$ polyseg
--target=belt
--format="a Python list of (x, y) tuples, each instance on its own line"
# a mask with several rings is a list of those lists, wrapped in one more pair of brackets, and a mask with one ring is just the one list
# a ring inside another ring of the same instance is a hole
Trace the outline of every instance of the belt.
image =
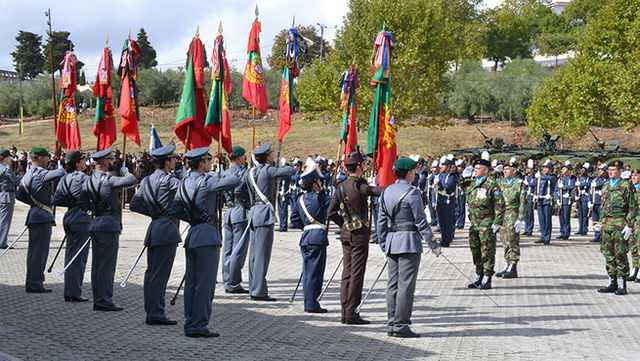
[(316, 229), (320, 229), (324, 231), (326, 231), (326, 227), (324, 225), (320, 224), (310, 224), (305, 226), (304, 226), (303, 230), (306, 231)]
[(390, 232), (409, 231), (418, 232), (418, 227), (414, 225), (410, 225), (408, 224), (406, 225), (392, 225), (390, 229)]
[(253, 202), (253, 205), (265, 205), (268, 204), (260, 200), (257, 200)]

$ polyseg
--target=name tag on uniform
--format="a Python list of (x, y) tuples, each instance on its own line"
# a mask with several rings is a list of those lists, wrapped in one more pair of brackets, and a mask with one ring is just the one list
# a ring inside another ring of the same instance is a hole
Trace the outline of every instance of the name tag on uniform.
[(487, 197), (487, 190), (484, 188), (479, 188), (476, 194), (476, 198), (479, 199), (486, 199)]

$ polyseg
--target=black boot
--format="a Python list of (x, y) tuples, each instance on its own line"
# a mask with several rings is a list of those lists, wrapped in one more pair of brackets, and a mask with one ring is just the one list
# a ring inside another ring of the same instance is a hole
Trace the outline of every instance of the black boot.
[(626, 295), (627, 293), (626, 280), (627, 282), (626, 277), (622, 277), (624, 276), (618, 278), (618, 286), (614, 293), (617, 295)]
[(634, 267), (631, 272), (630, 276), (627, 279), (627, 281), (633, 281), (637, 278), (638, 274), (638, 268)]
[(618, 286), (618, 284), (615, 276), (609, 276), (609, 284), (604, 288), (599, 288), (597, 291), (600, 293), (611, 293), (615, 292)]
[(497, 278), (498, 277), (502, 277), (505, 273), (507, 273), (509, 268), (509, 264), (506, 264), (504, 269), (502, 271), (495, 274)]
[(518, 278), (517, 269), (517, 264), (513, 263), (515, 264), (509, 264), (506, 272), (503, 273), (502, 276), (503, 279), (507, 279)]
[(468, 288), (476, 288), (480, 287), (482, 281), (482, 277), (481, 275), (477, 275), (476, 280), (472, 283), (468, 284)]
[(487, 289), (491, 289), (491, 281), (492, 277), (491, 276), (487, 276), (485, 275), (482, 280), (482, 282), (480, 286), (480, 289), (486, 290)]

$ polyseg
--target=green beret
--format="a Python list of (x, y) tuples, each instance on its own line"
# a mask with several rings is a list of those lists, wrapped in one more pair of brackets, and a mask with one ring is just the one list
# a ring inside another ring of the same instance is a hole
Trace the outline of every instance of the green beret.
[(232, 152), (231, 156), (234, 157), (239, 157), (245, 155), (245, 149), (240, 146), (236, 146), (238, 145), (232, 147)]
[(611, 167), (623, 168), (623, 162), (619, 160), (614, 160), (609, 163), (608, 166)]
[(399, 170), (410, 171), (416, 168), (416, 162), (409, 158), (399, 158), (394, 162), (393, 169), (395, 170)]
[(48, 151), (45, 148), (36, 146), (31, 149), (31, 152), (39, 156), (48, 156), (50, 155)]

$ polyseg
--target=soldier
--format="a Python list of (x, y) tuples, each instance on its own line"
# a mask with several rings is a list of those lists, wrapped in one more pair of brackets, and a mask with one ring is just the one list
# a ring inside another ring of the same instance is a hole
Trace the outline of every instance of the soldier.
[(6, 149), (0, 149), (0, 249), (4, 249), (8, 248), (7, 239), (11, 224), (15, 203), (15, 192), (20, 182), (20, 181), (12, 169), (13, 168), (11, 152)]
[(94, 153), (90, 157), (95, 161), (95, 169), (90, 177), (86, 181), (83, 187), (83, 191), (80, 196), (80, 203), (83, 207), (92, 211), (94, 217), (89, 228), (89, 232), (92, 239), (92, 271), (91, 275), (93, 296), (93, 309), (99, 311), (121, 311), (122, 307), (118, 307), (112, 302), (114, 278), (120, 235), (122, 229), (121, 220), (121, 209), (118, 194), (118, 188), (131, 186), (137, 182), (134, 175), (128, 172), (128, 168), (123, 166), (119, 171), (114, 168), (114, 159), (111, 148)]
[(326, 225), (327, 213), (331, 198), (321, 187), (321, 182), (324, 176), (318, 167), (312, 167), (300, 175), (300, 186), (303, 192), (298, 199), (299, 206), (292, 212), (292, 220), (296, 219), (298, 223), (303, 224), (303, 231), (299, 244), (303, 261), (303, 273), (304, 311), (310, 313), (326, 313), (327, 309), (321, 307), (317, 299), (321, 292), (324, 272), (326, 263), (326, 248), (329, 244)]
[[(458, 184), (456, 188), (456, 201), (455, 208), (454, 212), (456, 221), (455, 224), (456, 229), (463, 229), (464, 227), (466, 216), (466, 196)], [(460, 174), (463, 172), (466, 167), (466, 165), (462, 159), (455, 162), (455, 164), (457, 173)]]
[(598, 289), (598, 292), (605, 293), (615, 292), (616, 295), (625, 295), (627, 291), (626, 282), (629, 275), (629, 265), (627, 256), (628, 248), (628, 241), (632, 233), (638, 214), (635, 192), (635, 187), (627, 181), (620, 178), (623, 167), (622, 161), (616, 160), (608, 163), (608, 171), (609, 179), (602, 188), (602, 195), (601, 224), (595, 227), (601, 227), (602, 237), (600, 249), (605, 258), (607, 274), (609, 275), (609, 283), (606, 287)]
[(431, 166), (431, 171), (428, 177), (427, 183), (428, 191), (426, 192), (428, 200), (428, 204), (430, 213), (432, 215), (431, 220), (431, 226), (438, 226), (438, 220), (436, 211), (437, 205), (437, 196), (435, 180), (438, 176), (439, 162), (438, 160), (433, 160)]
[(590, 187), (593, 179), (590, 177), (591, 167), (590, 163), (586, 162), (582, 165), (581, 174), (576, 181), (576, 197), (579, 229), (576, 235), (587, 235), (589, 223), (589, 203), (591, 200)]
[(149, 225), (145, 238), (144, 244), (147, 249), (147, 268), (144, 278), (144, 303), (146, 315), (146, 325), (174, 325), (178, 322), (167, 318), (164, 311), (166, 287), (170, 276), (178, 244), (181, 240), (177, 219), (171, 216), (170, 211), (180, 182), (176, 176), (172, 173), (177, 163), (177, 157), (174, 153), (176, 145), (168, 145), (150, 151), (150, 156), (154, 159), (155, 172), (143, 179), (138, 190), (132, 198), (129, 210), (151, 217), (152, 221)]
[[(289, 207), (289, 196), (291, 177), (283, 177), (278, 179), (278, 196), (277, 201), (279, 225), (278, 232), (287, 232), (288, 223)], [(285, 157), (280, 159), (280, 167), (284, 167), (288, 165)]]
[[(240, 294), (247, 294), (250, 292), (242, 287), (242, 269), (244, 265), (249, 244), (249, 233), (247, 229), (248, 221), (248, 212), (250, 208), (250, 201), (246, 183), (242, 183), (231, 191), (225, 192), (225, 196), (227, 204), (227, 210), (224, 216), (224, 236), (223, 265), (222, 270), (224, 287), (226, 293)], [(232, 163), (225, 174), (234, 176), (239, 179), (243, 179), (247, 171), (246, 162), (245, 149), (239, 146), (233, 146), (230, 159)]]
[(337, 185), (336, 190), (329, 206), (329, 218), (341, 228), (340, 238), (343, 252), (343, 268), (340, 294), (341, 298), (341, 323), (346, 324), (369, 324), (371, 321), (364, 320), (355, 310), (361, 300), (362, 289), (368, 254), (370, 227), (368, 223), (368, 197), (380, 195), (382, 188), (370, 186), (363, 177), (364, 171), (362, 164), (364, 160), (361, 154), (357, 151), (348, 154), (344, 164), (349, 175), (347, 179)]
[[(636, 283), (640, 283), (639, 271), (640, 267), (640, 217), (637, 216), (634, 218), (633, 231), (630, 243), (631, 243), (630, 247), (632, 258), (633, 268), (627, 281), (635, 281)], [(640, 206), (640, 169), (634, 169), (631, 176), (632, 184), (635, 191), (634, 194), (636, 204), (639, 208)], [(640, 214), (640, 207), (638, 210)]]
[(181, 220), (188, 222), (190, 226), (184, 245), (186, 252), (186, 265), (184, 295), (185, 319), (184, 329), (186, 337), (199, 338), (219, 337), (219, 333), (209, 332), (208, 325), (212, 309), (222, 238), (218, 229), (217, 208), (217, 193), (235, 189), (242, 181), (234, 175), (228, 174), (222, 178), (216, 173), (210, 173), (212, 162), (212, 157), (208, 152), (208, 146), (191, 150), (183, 155), (188, 160), (191, 172), (182, 182), (179, 187), (171, 209), (171, 214)]
[(294, 169), (288, 166), (280, 168), (272, 166), (274, 162), (270, 143), (264, 143), (253, 151), (256, 162), (256, 166), (252, 168), (246, 173), (244, 181), (248, 189), (251, 202), (251, 208), (248, 215), (250, 227), (249, 288), (251, 300), (259, 301), (276, 301), (276, 299), (269, 296), (266, 278), (270, 260), (273, 243), (275, 218), (274, 205), (276, 178), (290, 178), (294, 173)]
[(533, 234), (534, 222), (535, 222), (534, 211), (537, 206), (534, 201), (535, 194), (536, 192), (537, 180), (535, 176), (535, 165), (533, 160), (530, 159), (527, 161), (526, 174), (524, 178), (524, 183), (526, 187), (527, 201), (527, 210), (525, 218), (525, 227), (523, 235), (531, 236)]
[[(299, 157), (295, 157), (292, 163), (292, 166), (295, 172), (291, 177), (290, 183), (289, 196), (289, 204), (292, 214), (296, 212), (297, 204), (297, 200), (299, 193), (299, 187), (298, 182), (302, 171), (301, 171), (303, 164)], [(303, 225), (298, 218), (298, 220), (291, 219), (290, 222), (291, 222), (290, 227), (295, 228), (299, 228), (303, 227)]]
[(524, 228), (525, 223), (524, 221), (527, 205), (526, 187), (522, 179), (517, 178), (518, 163), (514, 161), (510, 161), (505, 165), (503, 170), (504, 176), (497, 181), (502, 193), (505, 204), (505, 211), (501, 229), (503, 230), (501, 237), (504, 250), (504, 256), (506, 263), (504, 270), (495, 274), (500, 277), (507, 279), (518, 277), (517, 268), (517, 264), (520, 258), (520, 234)]
[(571, 173), (572, 169), (572, 165), (570, 161), (566, 161), (561, 169), (562, 177), (558, 178), (557, 187), (558, 191), (555, 193), (556, 203), (560, 210), (559, 214), (560, 234), (556, 239), (563, 240), (568, 240), (571, 233), (571, 211), (573, 202), (576, 179)]
[(82, 285), (89, 251), (89, 247), (81, 248), (89, 237), (89, 228), (91, 220), (88, 210), (80, 206), (79, 200), (87, 175), (84, 173), (86, 169), (85, 154), (77, 150), (70, 150), (65, 156), (65, 169), (68, 174), (61, 179), (54, 195), (54, 205), (67, 207), (63, 220), (66, 240), (65, 257), (65, 265), (69, 263), (77, 253), (78, 255), (72, 264), (66, 270), (64, 276), (64, 301), (69, 302), (85, 302), (89, 300), (82, 296)]
[(542, 175), (539, 171), (536, 174), (536, 189), (534, 199), (537, 205), (538, 216), (540, 227), (540, 238), (534, 243), (542, 243), (546, 245), (550, 244), (552, 225), (552, 217), (553, 195), (556, 193), (557, 179), (556, 175), (552, 174), (553, 164), (549, 158), (543, 165)]
[(416, 162), (409, 158), (401, 158), (396, 160), (393, 167), (397, 179), (395, 183), (385, 189), (380, 197), (380, 209), (376, 229), (381, 248), (387, 257), (388, 265), (388, 282), (386, 296), (388, 319), (388, 336), (405, 338), (412, 337), (420, 337), (420, 335), (412, 331), (410, 327), (416, 282), (421, 258), (423, 239), (437, 257), (440, 253), (440, 247), (433, 239), (433, 234), (426, 218), (420, 192), (410, 184), (415, 175)]
[(450, 154), (440, 160), (440, 171), (437, 177), (434, 178), (435, 187), (437, 190), (436, 194), (437, 200), (436, 212), (438, 216), (438, 220), (441, 233), (441, 238), (440, 247), (449, 247), (455, 236), (455, 224), (454, 211), (456, 200), (455, 194), (458, 186), (459, 174), (451, 169), (454, 165), (453, 155)]
[[(505, 202), (500, 188), (494, 179), (489, 177), (489, 170), (491, 166), (488, 153), (484, 152), (482, 158), (476, 161), (473, 168), (467, 167), (463, 174), (464, 179), (463, 187), (467, 193), (468, 211), (471, 224), (469, 230), (469, 242), (476, 274), (475, 282), (468, 284), (469, 288), (492, 289), (492, 277), (494, 273), (496, 245), (496, 234), (500, 229), (503, 222)], [(475, 179), (470, 178), (473, 172)]]
[(65, 169), (45, 170), (50, 160), (50, 153), (42, 147), (32, 147), (30, 155), (32, 167), (24, 174), (17, 195), (18, 200), (30, 205), (26, 221), (29, 231), (29, 242), (27, 260), (26, 293), (47, 293), (53, 291), (43, 287), (44, 277), (44, 272), (49, 251), (52, 229), (55, 220), (53, 215), (51, 194), (52, 183), (66, 174)]
[[(588, 205), (591, 211), (592, 216), (592, 220), (595, 224), (599, 223), (600, 219), (600, 211), (602, 203), (602, 189), (605, 183), (608, 179), (608, 171), (607, 164), (603, 162), (598, 168), (596, 173), (596, 177), (592, 180), (591, 185), (591, 195), (592, 195), (590, 203)], [(601, 236), (600, 229), (594, 229), (594, 237), (590, 242), (600, 242)]]

